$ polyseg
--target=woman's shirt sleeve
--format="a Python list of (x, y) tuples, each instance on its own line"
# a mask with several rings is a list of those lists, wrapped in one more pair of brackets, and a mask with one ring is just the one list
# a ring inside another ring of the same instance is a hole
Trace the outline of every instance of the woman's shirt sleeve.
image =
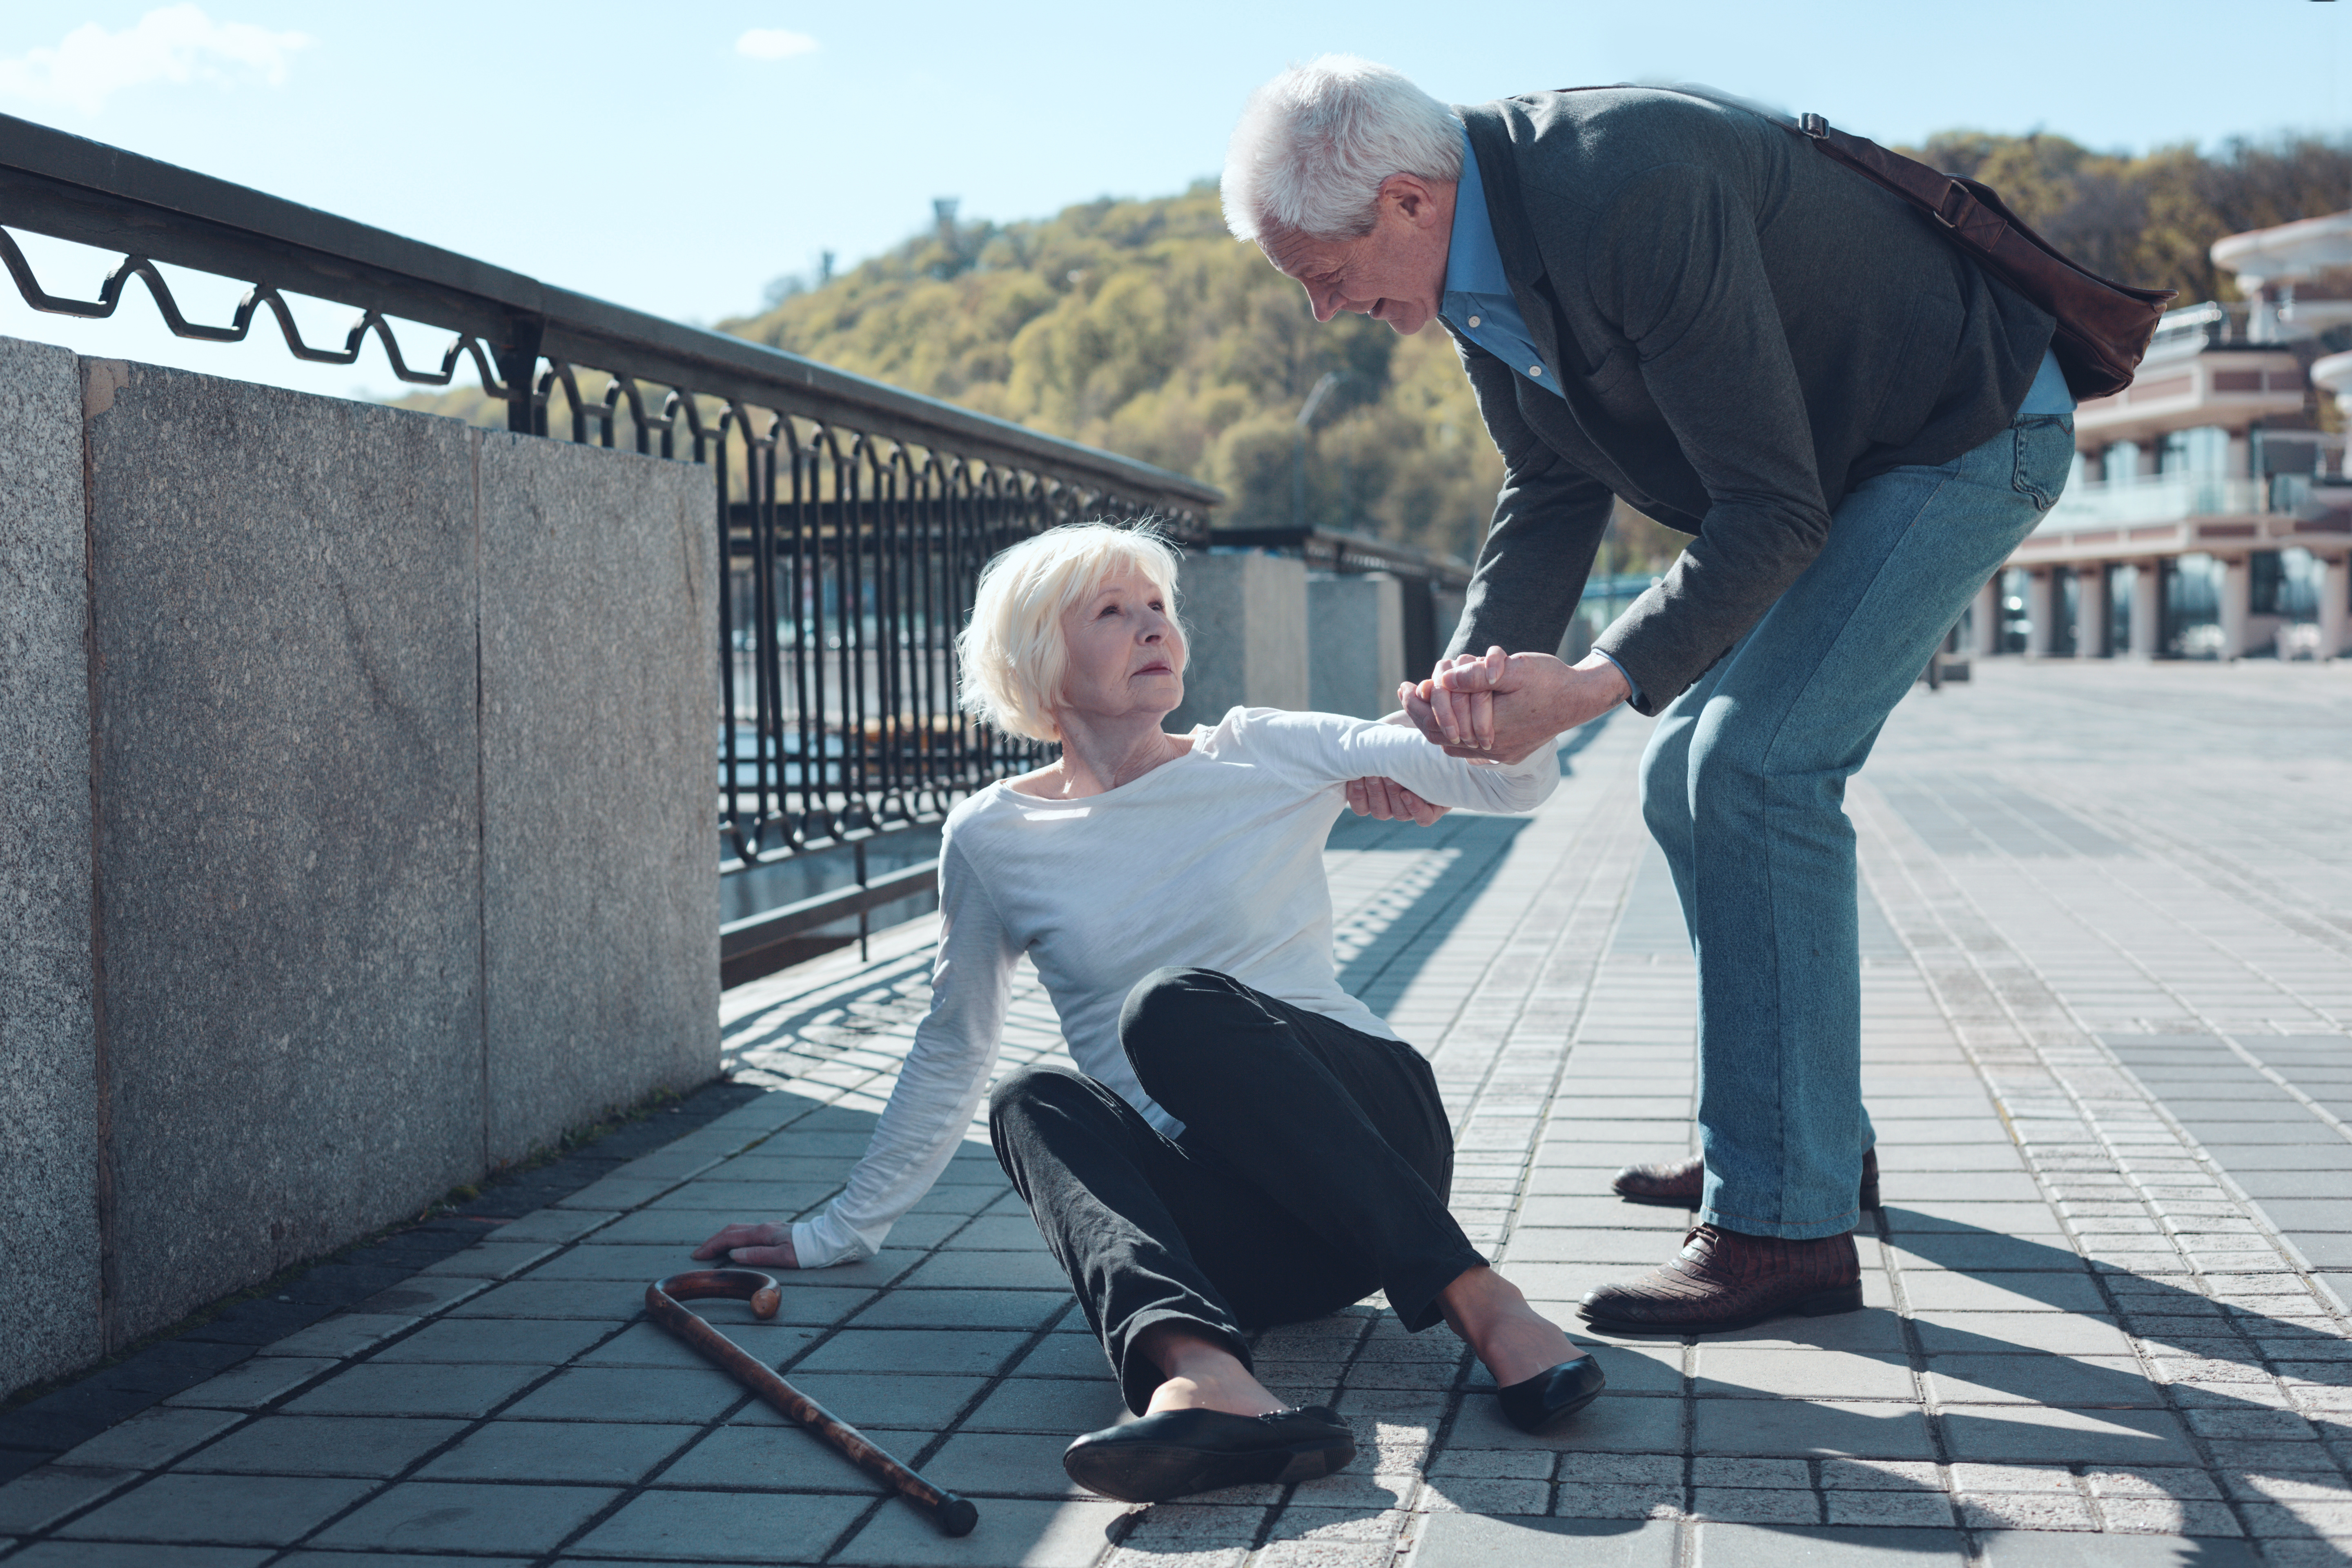
[(1540, 805), (1556, 789), (1559, 776), (1554, 746), (1545, 745), (1517, 764), (1495, 764), (1451, 756), (1412, 727), (1327, 713), (1244, 709), (1237, 731), (1245, 748), (1264, 752), (1266, 760), (1305, 773), (1318, 784), (1338, 784), (1360, 777), (1385, 776), (1434, 805), (1496, 812), (1524, 812)]
[(878, 1252), (890, 1228), (933, 1184), (969, 1129), (1000, 1047), (1013, 973), (1022, 951), (965, 855), (950, 837), (941, 850), (940, 879), (941, 928), (929, 1005), (863, 1158), (852, 1171), (845, 1190), (817, 1215), (793, 1226), (793, 1245), (800, 1268), (808, 1268), (863, 1259)]

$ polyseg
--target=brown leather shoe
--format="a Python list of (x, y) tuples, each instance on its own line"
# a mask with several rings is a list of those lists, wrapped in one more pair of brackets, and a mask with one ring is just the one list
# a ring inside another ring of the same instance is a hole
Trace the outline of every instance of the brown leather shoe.
[[(1696, 1208), (1701, 1200), (1705, 1173), (1703, 1159), (1695, 1156), (1685, 1160), (1629, 1165), (1622, 1169), (1612, 1181), (1612, 1190), (1628, 1201)], [(1865, 1152), (1858, 1200), (1859, 1208), (1871, 1211), (1880, 1207), (1878, 1167), (1874, 1149)]]
[(1588, 1293), (1579, 1307), (1580, 1317), (1595, 1328), (1622, 1332), (1711, 1332), (1742, 1329), (1787, 1313), (1819, 1316), (1854, 1310), (1864, 1306), (1858, 1257), (1851, 1233), (1816, 1240), (1795, 1241), (1748, 1236), (1702, 1224), (1688, 1233), (1682, 1252), (1667, 1264), (1632, 1282), (1601, 1287)]

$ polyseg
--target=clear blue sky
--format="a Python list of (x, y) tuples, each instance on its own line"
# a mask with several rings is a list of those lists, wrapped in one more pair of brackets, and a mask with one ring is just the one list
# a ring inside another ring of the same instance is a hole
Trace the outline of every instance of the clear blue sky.
[[(1890, 142), (1955, 127), (2054, 132), (2117, 151), (2301, 129), (2341, 135), (2352, 115), (2352, 0), (1684, 0), (1673, 5), (1512, 0), (1462, 10), (1370, 0), (1343, 5), (1196, 0), (1177, 7), (1007, 0), (986, 5), (914, 0), (846, 6), (717, 3), (670, 10), (636, 4), (415, 0), (396, 6), (203, 0), (200, 7), (64, 2), (0, 8), (0, 109), (429, 241), (646, 310), (702, 322), (756, 307), (766, 281), (833, 248), (847, 263), (888, 247), (928, 221), (932, 196), (958, 195), (967, 216), (1028, 218), (1100, 195), (1160, 195), (1217, 171), (1229, 126), (1249, 89), (1288, 61), (1338, 48), (1391, 63), (1447, 100), (1479, 100), (1533, 88), (1631, 79), (1696, 80), (1804, 110)], [(0, 284), (0, 332), (340, 394), (391, 384), (374, 353), (352, 371), (297, 367), (274, 342), (226, 348), (173, 342), (140, 297), (123, 324), (88, 325), (29, 312)], [(98, 272), (79, 259), (60, 281), (93, 293)], [(235, 290), (206, 296), (224, 315)]]

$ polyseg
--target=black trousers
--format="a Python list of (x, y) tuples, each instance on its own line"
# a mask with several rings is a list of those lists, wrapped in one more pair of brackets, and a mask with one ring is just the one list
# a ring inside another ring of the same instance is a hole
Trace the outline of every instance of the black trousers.
[(1020, 1068), (992, 1090), (990, 1131), (998, 1157), (1064, 1269), (1118, 1375), (1128, 1407), (1140, 1415), (1163, 1375), (1134, 1344), (1158, 1322), (1179, 1321), (1250, 1363), (1242, 1331), (1322, 1316), (1382, 1289), (1405, 1326), (1417, 1331), (1441, 1320), (1436, 1296), (1465, 1270), (1486, 1263), (1448, 1212), (1453, 1141), (1429, 1063), (1408, 1045), (1368, 1035), (1258, 993), (1219, 972), (1162, 968), (1134, 987), (1120, 1016), (1120, 1042), (1146, 1093), (1186, 1125), (1181, 1140), (1169, 1140), (1105, 1085), (1064, 1068)]

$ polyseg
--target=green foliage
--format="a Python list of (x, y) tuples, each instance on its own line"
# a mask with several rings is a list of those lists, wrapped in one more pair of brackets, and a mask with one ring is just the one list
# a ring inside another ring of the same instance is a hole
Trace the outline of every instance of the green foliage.
[(2210, 158), (2187, 146), (2163, 148), (2137, 157), (2094, 153), (2064, 138), (2048, 135), (2011, 136), (1961, 131), (1938, 134), (1910, 154), (1937, 168), (1988, 184), (2046, 238), (2092, 270), (2126, 283), (2181, 290), (2180, 304), (2240, 298), (2231, 277), (2212, 265), (2209, 247), (2225, 235), (2342, 210), (2352, 204), (2352, 142), (2297, 137), (2266, 144), (2236, 139)]
[[(1223, 526), (1283, 525), (1294, 521), (1294, 464), (1303, 473), (1300, 521), (1474, 556), (1502, 474), (1449, 340), (1434, 326), (1410, 339), (1358, 316), (1316, 324), (1300, 290), (1223, 228), (1213, 185), (1204, 182), (1172, 198), (1083, 203), (1045, 221), (942, 225), (820, 286), (781, 288), (762, 313), (722, 322), (719, 329), (921, 393), (1189, 474), (1223, 487), (1232, 500), (1216, 516)], [(2095, 270), (2127, 282), (2181, 289), (2182, 303), (2235, 295), (2207, 253), (2218, 237), (2352, 205), (2352, 142), (2232, 142), (2209, 159), (2184, 146), (2132, 157), (2095, 153), (2063, 138), (1956, 132), (1935, 136), (1916, 156), (1990, 184), (2051, 239)], [(1604, 572), (1659, 571), (1679, 549), (1680, 536), (1622, 509), (1601, 561)], [(404, 399), (404, 404), (503, 427), (504, 407), (471, 392)], [(1302, 442), (1294, 420), (1318, 379), (1341, 374)], [(599, 397), (604, 378), (583, 376), (583, 393)], [(569, 429), (560, 401), (551, 414), (559, 434)]]

